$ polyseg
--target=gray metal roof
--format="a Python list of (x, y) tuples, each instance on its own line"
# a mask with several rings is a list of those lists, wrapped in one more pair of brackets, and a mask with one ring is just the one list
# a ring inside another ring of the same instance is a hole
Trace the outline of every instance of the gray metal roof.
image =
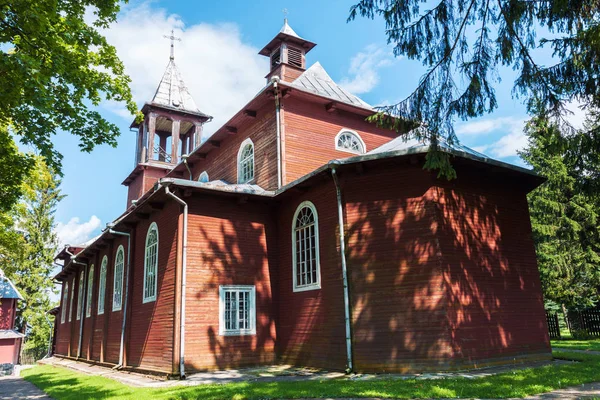
[(169, 108), (196, 114), (203, 114), (198, 108), (182, 78), (180, 73), (173, 59), (170, 59), (165, 71), (152, 100), (152, 104), (165, 106)]
[(304, 91), (310, 92), (337, 102), (340, 102), (367, 109), (374, 110), (373, 107), (358, 97), (348, 92), (335, 82), (328, 74), (319, 62), (316, 62), (291, 83), (291, 86)]
[(6, 339), (23, 338), (26, 336), (25, 335), (15, 330), (0, 330), (0, 339)]
[(0, 298), (14, 298), (22, 300), (24, 299), (12, 282), (5, 276), (1, 270), (0, 272)]
[(224, 180), (213, 180), (215, 181), (203, 182), (196, 182), (198, 183), (197, 187), (221, 191), (225, 192), (238, 193), (254, 194), (258, 195), (265, 194), (270, 194), (271, 192), (264, 189), (258, 185), (254, 184), (233, 184), (228, 182)]

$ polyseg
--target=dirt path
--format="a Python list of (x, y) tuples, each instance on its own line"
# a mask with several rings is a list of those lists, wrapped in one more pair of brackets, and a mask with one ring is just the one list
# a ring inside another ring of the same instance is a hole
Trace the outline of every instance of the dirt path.
[(0, 400), (15, 400), (19, 399), (34, 400), (50, 400), (52, 399), (34, 385), (17, 376), (8, 376), (6, 377), (0, 377)]

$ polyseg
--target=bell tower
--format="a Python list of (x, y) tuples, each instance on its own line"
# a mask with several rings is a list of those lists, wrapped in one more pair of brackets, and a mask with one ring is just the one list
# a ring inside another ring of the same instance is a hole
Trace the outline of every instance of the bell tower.
[(175, 37), (172, 31), (170, 36), (164, 36), (171, 40), (171, 51), (170, 58), (165, 71), (152, 100), (144, 104), (141, 111), (144, 117), (141, 123), (134, 121), (129, 128), (136, 129), (137, 136), (135, 157), (133, 170), (122, 184), (128, 188), (127, 209), (131, 204), (132, 200), (137, 200), (161, 178), (163, 177), (181, 161), (182, 156), (190, 153), (201, 144), (202, 131), (204, 123), (211, 121), (212, 117), (201, 112), (196, 105), (188, 89), (182, 79), (174, 60), (174, 40), (181, 40)]
[(287, 18), (285, 18), (283, 26), (279, 32), (259, 53), (259, 54), (270, 58), (270, 71), (266, 78), (268, 84), (272, 76), (279, 76), (282, 81), (292, 82), (306, 70), (306, 65), (305, 56), (316, 44), (302, 38), (289, 26)]

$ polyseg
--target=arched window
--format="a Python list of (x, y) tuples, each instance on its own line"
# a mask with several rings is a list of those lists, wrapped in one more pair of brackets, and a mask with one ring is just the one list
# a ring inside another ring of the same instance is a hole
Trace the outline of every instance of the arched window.
[(69, 310), (68, 321), (71, 322), (72, 320), (73, 308), (73, 304), (75, 288), (75, 277), (72, 281), (71, 289), (71, 295), (69, 303)]
[(80, 273), (78, 292), (77, 311), (76, 320), (80, 320), (83, 310), (83, 306), (85, 287), (85, 272), (83, 269)]
[(198, 179), (198, 181), (204, 183), (209, 182), (209, 176), (207, 172), (208, 171), (203, 171), (200, 175)]
[(117, 311), (121, 310), (122, 304), (123, 285), (124, 265), (124, 249), (121, 244), (118, 248), (115, 259), (114, 270), (113, 293), (113, 297), (112, 310)]
[(144, 266), (144, 284), (143, 301), (144, 303), (156, 300), (157, 282), (158, 258), (158, 229), (157, 224), (153, 222), (148, 229), (146, 240)]
[(366, 147), (364, 143), (358, 134), (358, 133), (348, 130), (344, 129), (338, 133), (335, 139), (335, 146), (336, 150), (338, 150), (358, 154), (364, 154), (366, 151)]
[(246, 183), (252, 181), (254, 178), (254, 147), (253, 143), (250, 139), (246, 139), (241, 145), (238, 154), (238, 183)]
[(98, 315), (104, 314), (105, 303), (106, 281), (107, 270), (108, 262), (108, 257), (105, 255), (102, 260), (101, 265), (99, 280), (98, 308)]
[(319, 244), (319, 239), (318, 218), (316, 209), (313, 203), (306, 201), (299, 205), (294, 216), (292, 230), (293, 283), (293, 287), (294, 291), (300, 291), (316, 289), (320, 288)]
[(68, 282), (65, 282), (65, 287), (63, 292), (63, 296), (61, 314), (61, 323), (65, 322), (66, 313), (68, 304), (67, 304), (69, 296), (69, 286)]
[(92, 306), (93, 284), (94, 269), (94, 265), (92, 264), (89, 269), (88, 274), (88, 286), (86, 304), (86, 318), (89, 318), (91, 315)]

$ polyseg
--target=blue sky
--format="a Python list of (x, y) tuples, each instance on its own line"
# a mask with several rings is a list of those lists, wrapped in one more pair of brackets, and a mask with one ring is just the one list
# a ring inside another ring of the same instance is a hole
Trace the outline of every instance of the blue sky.
[[(318, 60), (334, 79), (369, 103), (375, 105), (396, 102), (411, 93), (424, 70), (418, 62), (394, 58), (386, 41), (383, 21), (360, 18), (347, 24), (346, 20), (352, 1), (312, 1), (292, 2), (270, 1), (238, 1), (216, 2), (172, 0), (168, 1), (133, 1), (123, 9), (118, 22), (105, 33), (110, 43), (115, 45), (133, 81), (132, 87), (135, 98), (139, 105), (151, 99), (168, 60), (169, 42), (161, 36), (173, 30), (183, 41), (176, 44), (176, 60), (184, 79), (200, 109), (216, 118), (206, 129), (207, 134), (213, 132), (256, 93), (264, 83), (263, 77), (268, 71), (267, 60), (256, 54), (281, 28), (283, 17), (282, 9), (287, 8), (289, 23), (298, 34), (318, 44), (307, 56), (308, 66)], [(62, 242), (72, 244), (84, 241), (99, 233), (100, 229), (123, 212), (126, 205), (126, 188), (120, 184), (133, 168), (135, 136), (128, 128), (132, 119), (119, 104), (104, 104), (100, 110), (105, 117), (123, 128), (118, 147), (99, 146), (91, 154), (79, 152), (76, 138), (64, 132), (56, 137), (55, 144), (64, 156), (62, 190), (67, 196), (59, 206), (57, 212), (58, 232)], [(511, 97), (513, 71), (502, 70), (503, 83), (497, 87), (499, 106), (496, 112), (483, 118), (457, 125), (457, 132), (462, 143), (504, 161), (520, 163), (515, 151), (525, 144), (521, 128), (526, 116), (524, 105)]]

